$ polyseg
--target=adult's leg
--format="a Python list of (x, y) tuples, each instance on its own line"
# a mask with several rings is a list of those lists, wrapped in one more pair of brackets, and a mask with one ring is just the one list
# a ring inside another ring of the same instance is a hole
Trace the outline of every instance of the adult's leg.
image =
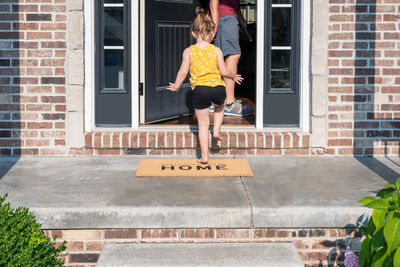
[(199, 137), (201, 151), (202, 157), (198, 161), (198, 162), (203, 163), (207, 163), (208, 161), (209, 140), (209, 127), (210, 123), (209, 118), (209, 108), (204, 108), (206, 109), (195, 109), (195, 113), (198, 121), (198, 125)]
[(222, 139), (220, 135), (220, 129), (223, 122), (224, 116), (224, 105), (218, 105), (214, 104), (214, 117), (213, 134), (213, 138), (217, 139), (217, 140), (221, 141)]
[[(226, 87), (226, 97), (225, 104), (230, 104), (234, 101), (235, 97), (235, 93), (234, 92), (235, 88), (235, 84), (234, 80), (228, 78), (224, 78), (225, 83)], [(240, 54), (236, 54), (234, 55), (230, 55), (226, 57), (225, 62), (227, 67), (233, 74), (237, 74), (237, 70), (238, 64), (240, 58)]]

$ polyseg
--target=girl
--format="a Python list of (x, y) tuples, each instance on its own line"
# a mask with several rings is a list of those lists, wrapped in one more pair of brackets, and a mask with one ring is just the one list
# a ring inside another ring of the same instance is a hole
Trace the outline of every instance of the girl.
[(209, 136), (208, 131), (210, 122), (209, 117), (209, 108), (212, 103), (214, 104), (214, 117), (213, 138), (219, 141), (221, 140), (220, 131), (224, 115), (224, 102), (226, 97), (225, 84), (220, 75), (233, 80), (240, 85), (243, 79), (239, 74), (235, 75), (228, 70), (225, 64), (222, 51), (210, 43), (215, 33), (215, 25), (210, 15), (205, 13), (204, 9), (196, 9), (197, 16), (192, 27), (192, 34), (197, 42), (184, 50), (182, 62), (180, 69), (177, 75), (175, 83), (170, 83), (169, 90), (174, 91), (178, 91), (188, 72), (190, 69), (190, 81), (193, 92), (193, 102), (196, 116), (198, 120), (199, 138), (202, 157), (197, 161), (200, 163), (208, 164), (209, 148)]

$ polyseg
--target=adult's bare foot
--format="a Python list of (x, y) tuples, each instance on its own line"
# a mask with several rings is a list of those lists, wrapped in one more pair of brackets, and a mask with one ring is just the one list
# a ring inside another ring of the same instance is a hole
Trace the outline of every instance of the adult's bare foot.
[(208, 162), (208, 158), (201, 158), (197, 160), (198, 163), (207, 164)]

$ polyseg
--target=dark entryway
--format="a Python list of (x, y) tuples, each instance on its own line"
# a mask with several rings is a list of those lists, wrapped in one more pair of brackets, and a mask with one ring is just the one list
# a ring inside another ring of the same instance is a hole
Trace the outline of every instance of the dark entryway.
[[(145, 102), (145, 123), (170, 124), (197, 124), (191, 105), (191, 90), (188, 80), (183, 84), (179, 93), (169, 92), (166, 88), (169, 82), (174, 81), (180, 66), (183, 50), (195, 41), (191, 38), (190, 28), (195, 15), (195, 7), (200, 6), (207, 8), (208, 1), (201, 0), (197, 1), (160, 1), (153, 0), (146, 1), (145, 12), (145, 66), (145, 88), (144, 92)], [(236, 86), (235, 93), (237, 97), (255, 108), (256, 73), (256, 0), (241, 1), (241, 9), (247, 24), (247, 30), (253, 40), (251, 41), (245, 32), (241, 30), (240, 41), (242, 52), (242, 56), (238, 67), (245, 80), (241, 86)], [(225, 116), (224, 125), (255, 125), (255, 114), (245, 117)]]

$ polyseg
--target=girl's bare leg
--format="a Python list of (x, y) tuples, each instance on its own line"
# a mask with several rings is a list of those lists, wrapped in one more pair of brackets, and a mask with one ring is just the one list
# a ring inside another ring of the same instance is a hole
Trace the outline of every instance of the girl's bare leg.
[(208, 163), (209, 143), (209, 127), (210, 123), (209, 116), (209, 108), (204, 108), (206, 109), (195, 109), (195, 113), (197, 117), (198, 122), (199, 134), (199, 138), (202, 157), (197, 161), (200, 163), (204, 163), (204, 164)]
[(214, 103), (214, 119), (213, 134), (213, 138), (219, 141), (223, 140), (222, 139), (220, 135), (220, 129), (223, 122), (224, 116), (224, 105), (215, 105)]

